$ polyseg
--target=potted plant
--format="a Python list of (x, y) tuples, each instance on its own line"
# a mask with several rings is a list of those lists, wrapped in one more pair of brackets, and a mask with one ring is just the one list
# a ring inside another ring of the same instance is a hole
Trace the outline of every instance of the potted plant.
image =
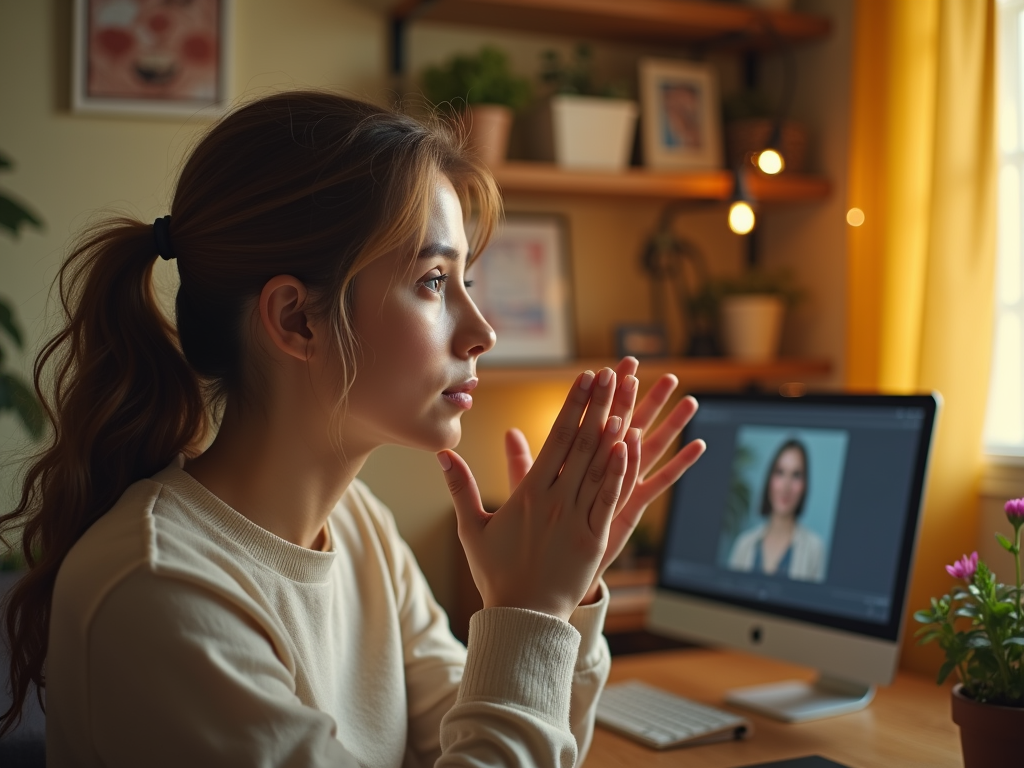
[[(754, 90), (742, 90), (724, 100), (722, 109), (725, 132), (726, 153), (730, 167), (742, 166), (749, 158), (767, 148), (772, 139), (777, 111), (762, 92)], [(785, 159), (785, 171), (798, 173), (806, 169), (808, 152), (809, 136), (805, 124), (792, 120), (785, 120), (782, 124), (776, 148)]]
[(799, 300), (802, 294), (795, 286), (789, 271), (769, 272), (752, 268), (738, 277), (711, 281), (694, 301), (703, 313), (717, 316), (721, 346), (726, 356), (745, 362), (766, 362), (775, 358), (778, 353), (785, 311)]
[(1008, 586), (998, 582), (994, 573), (973, 553), (946, 567), (947, 573), (961, 581), (950, 593), (931, 601), (931, 607), (915, 613), (914, 618), (925, 625), (916, 632), (920, 643), (937, 642), (946, 654), (946, 661), (939, 670), (937, 682), (941, 684), (955, 671), (960, 682), (952, 689), (952, 717), (960, 728), (965, 768), (1009, 768), (1021, 765), (1021, 733), (1024, 729), (1024, 616), (1022, 611), (1021, 530), (1024, 525), (1024, 499), (1012, 499), (1005, 504), (1006, 514), (1015, 531), (1013, 541), (1000, 533), (995, 534), (1000, 545), (1014, 557), (1016, 584)]
[(529, 103), (532, 89), (528, 80), (514, 75), (509, 66), (507, 56), (495, 47), (485, 46), (476, 54), (462, 54), (454, 56), (443, 65), (430, 67), (424, 71), (422, 79), (424, 94), (432, 104), (447, 111), (461, 113), (467, 133), (467, 142), (484, 162), (491, 166), (501, 165), (506, 159), (513, 112), (521, 109)]
[(637, 103), (625, 98), (625, 89), (612, 84), (598, 85), (593, 76), (593, 58), (589, 45), (581, 44), (576, 47), (573, 58), (565, 59), (555, 50), (544, 51), (541, 78), (553, 93), (549, 99), (551, 140), (555, 162), (565, 167), (607, 170), (621, 170), (628, 165), (634, 137), (637, 114)]

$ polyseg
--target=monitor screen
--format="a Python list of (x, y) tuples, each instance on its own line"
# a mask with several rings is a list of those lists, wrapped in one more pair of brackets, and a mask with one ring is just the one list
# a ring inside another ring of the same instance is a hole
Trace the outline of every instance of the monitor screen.
[(659, 589), (886, 640), (898, 639), (936, 406), (933, 396), (818, 395), (791, 399), (779, 396), (698, 394), (700, 408), (683, 434), (684, 441), (703, 438), (708, 451), (673, 488), (659, 564)]

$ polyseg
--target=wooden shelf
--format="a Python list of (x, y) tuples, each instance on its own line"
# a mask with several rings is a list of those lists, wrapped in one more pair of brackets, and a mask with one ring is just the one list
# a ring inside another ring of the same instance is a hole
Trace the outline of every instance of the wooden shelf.
[[(725, 171), (669, 172), (632, 168), (619, 172), (590, 171), (567, 169), (548, 163), (512, 161), (491, 169), (504, 194), (539, 194), (660, 199), (685, 199), (723, 201), (731, 199), (734, 185), (733, 173)], [(747, 189), (755, 199), (762, 202), (783, 202), (820, 200), (829, 197), (831, 185), (827, 179), (812, 175), (788, 174), (770, 177), (754, 171), (746, 174)]]
[[(674, 373), (685, 388), (710, 387), (719, 388), (723, 386), (740, 387), (760, 382), (789, 383), (827, 376), (833, 370), (830, 361), (783, 358), (764, 363), (744, 363), (722, 358), (668, 358), (641, 360), (638, 373), (641, 383), (650, 382), (664, 373)], [(546, 382), (570, 382), (579, 372), (588, 369), (596, 371), (603, 367), (614, 367), (616, 361), (609, 359), (581, 359), (566, 364), (507, 367), (480, 365), (478, 372), (482, 386)]]
[(739, 4), (688, 0), (401, 0), (389, 4), (392, 18), (398, 21), (431, 21), (462, 25), (483, 26), (538, 33), (633, 42), (674, 44), (685, 43), (745, 49), (766, 49), (823, 38), (831, 32), (829, 19), (809, 14), (769, 11)]

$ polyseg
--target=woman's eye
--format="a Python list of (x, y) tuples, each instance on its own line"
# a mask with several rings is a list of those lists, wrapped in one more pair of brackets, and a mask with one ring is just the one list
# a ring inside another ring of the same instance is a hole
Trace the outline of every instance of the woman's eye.
[(435, 276), (426, 278), (421, 283), (433, 292), (440, 294), (444, 292), (444, 287), (449, 277), (447, 274), (442, 274)]

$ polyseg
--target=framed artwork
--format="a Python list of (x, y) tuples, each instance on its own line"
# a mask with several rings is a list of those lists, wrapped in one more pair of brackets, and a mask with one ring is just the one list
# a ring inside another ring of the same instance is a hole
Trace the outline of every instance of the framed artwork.
[(558, 215), (509, 213), (503, 227), (467, 272), (467, 280), (473, 281), (470, 294), (497, 335), (496, 346), (480, 358), (480, 366), (562, 362), (572, 359), (574, 354), (572, 314), (566, 221)]
[(716, 77), (713, 69), (708, 65), (682, 61), (659, 59), (645, 59), (640, 61), (640, 87), (642, 107), (642, 146), (645, 165), (656, 169), (703, 170), (720, 169), (723, 163), (719, 97)]
[(71, 106), (74, 112), (178, 116), (199, 114), (213, 116), (223, 114), (228, 104), (228, 33), (232, 0), (74, 0)]

